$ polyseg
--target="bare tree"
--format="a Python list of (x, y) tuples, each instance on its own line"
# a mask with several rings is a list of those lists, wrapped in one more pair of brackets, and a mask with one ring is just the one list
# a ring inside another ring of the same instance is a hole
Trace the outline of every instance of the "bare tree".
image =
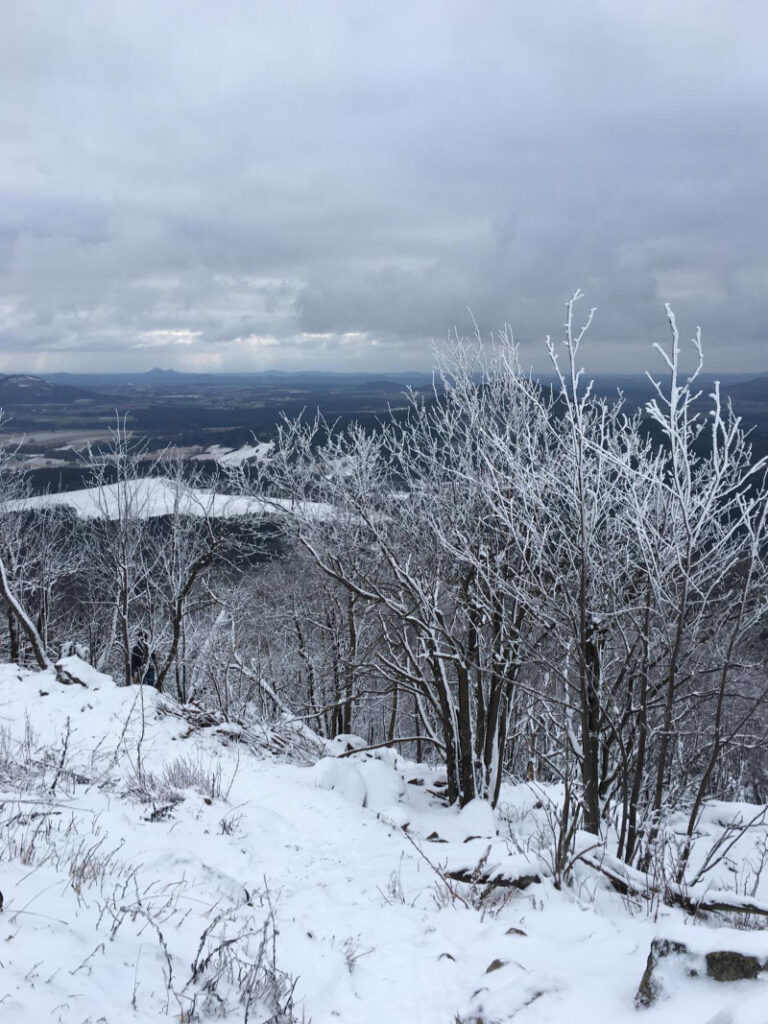
[(25, 475), (12, 462), (10, 454), (0, 447), (0, 527), (0, 594), (7, 607), (9, 628), (12, 638), (17, 625), (21, 629), (29, 644), (38, 667), (45, 669), (50, 666), (50, 661), (41, 635), (17, 588), (17, 580), (13, 571), (14, 563), (19, 567), (21, 563), (20, 553), (24, 542), (22, 527), (23, 519), (23, 504), (29, 493), (28, 482)]
[(520, 372), (513, 342), (503, 333), (488, 352), (479, 344), (455, 344), (442, 370), (439, 389), (431, 402), (411, 396), (407, 416), (370, 435), (355, 426), (341, 435), (323, 422), (285, 424), (268, 484), (290, 501), (296, 535), (321, 569), (361, 601), (383, 612), (384, 634), (376, 659), (380, 673), (400, 692), (413, 695), (426, 731), (446, 754), (450, 797), (463, 804), (477, 795), (496, 800), (511, 718), (527, 722), (525, 744), (545, 735), (557, 743), (536, 753), (554, 775), (577, 763), (583, 826), (597, 834), (607, 816), (616, 821), (620, 853), (630, 860), (652, 844), (660, 816), (670, 801), (690, 801), (690, 835), (721, 758), (742, 737), (747, 714), (759, 706), (761, 691), (750, 701), (733, 693), (742, 651), (765, 614), (765, 465), (753, 462), (746, 434), (715, 388), (708, 402), (694, 387), (699, 370), (681, 382), (678, 334), (671, 311), (672, 350), (660, 349), (668, 370), (667, 383), (654, 382), (655, 398), (643, 412), (597, 397), (579, 367), (581, 346), (592, 317), (577, 331), (573, 323), (578, 292), (567, 305), (562, 369), (555, 345), (548, 344), (558, 381), (551, 394)]

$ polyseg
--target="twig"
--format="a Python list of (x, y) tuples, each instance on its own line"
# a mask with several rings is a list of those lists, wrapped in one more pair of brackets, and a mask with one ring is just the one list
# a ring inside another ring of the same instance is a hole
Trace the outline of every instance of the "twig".
[(422, 858), (442, 881), (453, 898), (463, 904), (465, 908), (469, 909), (469, 904), (457, 891), (450, 883), (444, 872), (439, 869), (427, 856), (411, 836), (403, 828), (402, 833), (404, 836)]
[(369, 746), (348, 750), (336, 756), (339, 758), (348, 757), (358, 753), (362, 753), (386, 747), (398, 743), (405, 743), (421, 741), (441, 746), (440, 742), (429, 737), (422, 736), (417, 737), (395, 738), (387, 741)]
[(53, 781), (50, 788), (51, 793), (54, 793), (65, 764), (68, 752), (69, 743), (71, 732), (71, 718), (67, 715), (64, 739), (61, 756), (59, 762)]

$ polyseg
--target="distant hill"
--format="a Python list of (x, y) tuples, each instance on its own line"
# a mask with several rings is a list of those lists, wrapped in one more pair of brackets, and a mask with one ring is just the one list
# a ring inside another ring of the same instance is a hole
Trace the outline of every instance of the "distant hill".
[(150, 370), (145, 372), (142, 376), (145, 378), (156, 378), (164, 380), (179, 378), (187, 375), (173, 369), (164, 369), (157, 367), (155, 367)]
[(748, 380), (740, 381), (734, 384), (725, 383), (726, 392), (734, 402), (738, 409), (738, 403), (743, 402), (751, 404), (756, 403), (768, 406), (768, 373), (763, 373)]
[(97, 396), (91, 391), (83, 387), (50, 382), (40, 377), (23, 374), (0, 375), (0, 407), (5, 409), (31, 405), (67, 405), (77, 401), (92, 400)]
[(329, 387), (351, 388), (358, 387), (377, 389), (392, 387), (399, 389), (409, 384), (415, 386), (431, 385), (433, 374), (422, 372), (394, 372), (380, 375), (369, 372), (287, 371), (272, 370), (256, 372), (186, 372), (156, 367), (148, 371), (112, 373), (76, 373), (68, 372), (46, 373), (44, 378), (51, 383), (79, 385), (91, 388), (119, 388), (127, 386), (147, 387), (184, 386), (232, 387), (304, 385), (316, 390)]

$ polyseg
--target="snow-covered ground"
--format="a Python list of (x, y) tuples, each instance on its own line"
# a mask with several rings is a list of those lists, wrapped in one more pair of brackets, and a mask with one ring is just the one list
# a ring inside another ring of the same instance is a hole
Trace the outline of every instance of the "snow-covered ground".
[(204, 453), (193, 456), (194, 460), (212, 460), (227, 468), (240, 466), (245, 462), (253, 460), (259, 462), (264, 461), (274, 448), (274, 442), (257, 442), (252, 445), (246, 445), (233, 449), (216, 444), (208, 446)]
[[(693, 921), (674, 908), (638, 906), (614, 893), (597, 873), (577, 868), (575, 886), (558, 891), (547, 874), (546, 792), (526, 785), (505, 788), (499, 814), (478, 803), (459, 812), (440, 801), (440, 771), (404, 761), (389, 750), (338, 758), (346, 744), (335, 740), (315, 764), (296, 764), (275, 755), (267, 733), (260, 751), (259, 734), (227, 725), (193, 729), (147, 687), (123, 688), (71, 658), (67, 670), (86, 685), (61, 685), (52, 672), (38, 673), (0, 665), (0, 885), (4, 900), (0, 923), (0, 1020), (21, 1024), (211, 1019), (309, 1021), (315, 1024), (490, 1024), (503, 1021), (614, 1024), (631, 1021), (767, 1024), (768, 977), (726, 984), (682, 973), (671, 981), (667, 997), (647, 1010), (636, 1010), (634, 1000), (652, 940), (659, 935), (685, 941), (692, 950), (737, 949), (768, 958), (768, 931), (738, 931), (715, 918)], [(543, 880), (522, 891), (484, 888), (446, 880), (446, 872), (482, 863), (487, 871), (540, 874)], [(747, 879), (744, 860), (757, 854), (765, 830), (728, 855)], [(735, 809), (717, 804), (709, 812), (705, 827), (714, 836)], [(276, 1007), (292, 1003), (294, 1017), (278, 1016)], [(247, 1018), (242, 994), (251, 994)], [(756, 895), (768, 896), (762, 880)]]
[[(175, 512), (193, 516), (212, 516), (223, 518), (251, 515), (273, 514), (290, 505), (286, 499), (263, 499), (256, 497), (233, 495), (188, 487), (181, 488), (173, 482), (162, 477), (146, 477), (127, 482), (64, 492), (49, 493), (6, 502), (6, 509), (17, 510), (67, 505), (83, 518), (118, 517), (121, 508), (130, 507), (131, 514), (140, 518), (148, 518), (169, 515)], [(311, 514), (319, 516), (328, 515), (328, 506), (320, 503), (304, 503), (303, 508)]]

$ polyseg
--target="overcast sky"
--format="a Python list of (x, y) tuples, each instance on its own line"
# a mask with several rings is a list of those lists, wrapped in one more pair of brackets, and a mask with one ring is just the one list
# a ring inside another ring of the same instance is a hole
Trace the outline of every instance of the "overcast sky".
[(768, 370), (768, 6), (761, 0), (535, 0), (348, 0), (27, 0), (3, 5), (0, 64), (0, 370), (239, 369), (405, 369), (432, 365), (432, 342), (471, 328), (468, 306), (485, 333), (510, 323), (527, 362), (543, 367), (542, 338), (561, 333), (564, 300), (578, 286), (598, 311), (584, 359), (593, 370), (638, 370), (653, 364), (652, 343), (665, 337), (663, 302), (672, 302), (685, 337), (702, 324), (707, 370)]

